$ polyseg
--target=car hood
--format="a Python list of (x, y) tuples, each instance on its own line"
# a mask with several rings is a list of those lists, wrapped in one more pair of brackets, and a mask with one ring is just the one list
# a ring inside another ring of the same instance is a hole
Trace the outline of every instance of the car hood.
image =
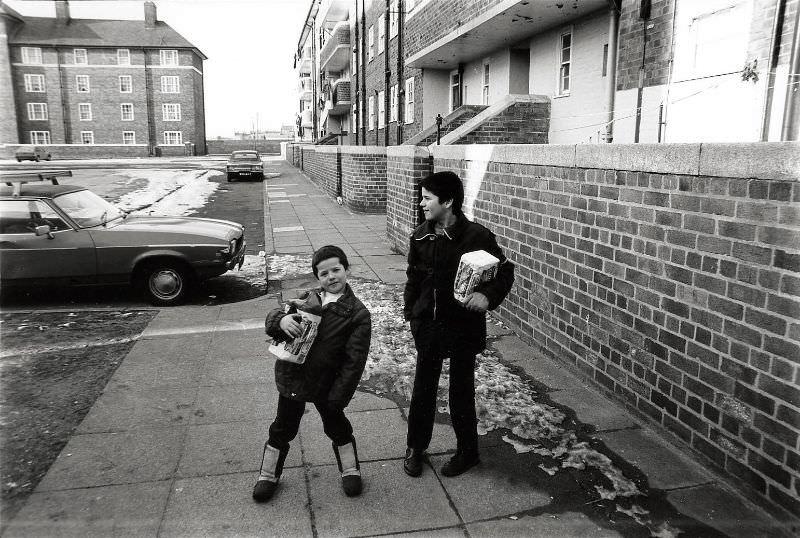
[(231, 221), (192, 217), (178, 217), (140, 216), (130, 215), (124, 219), (119, 219), (111, 222), (108, 226), (116, 231), (149, 232), (159, 232), (216, 237), (223, 240), (227, 240), (238, 237), (243, 231), (243, 226)]

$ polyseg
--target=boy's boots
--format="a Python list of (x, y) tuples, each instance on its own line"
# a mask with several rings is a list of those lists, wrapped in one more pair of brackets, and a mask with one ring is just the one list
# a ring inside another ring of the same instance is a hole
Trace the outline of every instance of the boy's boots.
[(332, 446), (336, 456), (337, 462), (342, 478), (342, 484), (345, 494), (350, 497), (359, 495), (362, 490), (362, 482), (360, 472), (360, 468), (355, 441), (352, 437), (349, 443), (338, 447), (334, 442)]
[(285, 459), (288, 453), (288, 447), (284, 450), (280, 450), (268, 444), (265, 444), (260, 471), (260, 475), (254, 487), (252, 495), (253, 499), (257, 502), (265, 502), (271, 499), (277, 487), (283, 468)]

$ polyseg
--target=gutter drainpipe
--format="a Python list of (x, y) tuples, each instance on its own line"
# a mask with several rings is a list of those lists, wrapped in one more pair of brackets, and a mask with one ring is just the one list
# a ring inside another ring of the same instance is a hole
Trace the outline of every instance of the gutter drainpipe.
[(614, 118), (614, 114), (616, 90), (616, 71), (618, 51), (618, 41), (619, 11), (615, 0), (609, 1), (609, 18), (608, 51), (606, 69), (607, 73), (606, 102), (607, 121), (605, 131), (605, 143), (613, 143)]
[(777, 67), (782, 32), (781, 32), (784, 22), (786, 0), (777, 0), (776, 11), (773, 21), (771, 37), (769, 57), (767, 67), (767, 78), (766, 91), (763, 109), (763, 117), (761, 133), (761, 141), (768, 141), (772, 109), (775, 80), (775, 71)]
[(800, 27), (800, 8), (796, 12), (791, 55), (789, 66), (789, 74), (787, 78), (787, 89), (782, 127), (781, 140), (786, 141), (798, 140), (798, 125), (800, 125), (800, 88), (797, 87), (800, 85), (800, 37), (799, 33)]

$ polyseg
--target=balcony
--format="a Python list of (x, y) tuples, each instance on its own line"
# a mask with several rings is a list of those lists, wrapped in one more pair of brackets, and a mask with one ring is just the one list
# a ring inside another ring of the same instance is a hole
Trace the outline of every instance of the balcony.
[(312, 70), (311, 59), (312, 58), (304, 56), (301, 60), (299, 64), (299, 72), (303, 75), (310, 75)]
[(348, 21), (336, 23), (332, 31), (325, 44), (320, 52), (320, 69), (330, 72), (339, 72), (345, 69), (349, 65), (350, 57), (350, 30)]
[(300, 114), (301, 120), (301, 128), (312, 128), (313, 126), (312, 110), (305, 110)]
[(343, 21), (348, 18), (349, 4), (348, 0), (321, 0), (320, 7), (318, 13), (318, 19), (326, 22)]
[[(417, 50), (408, 50), (406, 65), (411, 68), (456, 69), (461, 64), (485, 57), (495, 51), (510, 47), (541, 32), (566, 24), (599, 10), (608, 8), (608, 0), (584, 0), (557, 8), (551, 0), (495, 0), (490, 6), (473, 18), (463, 21), (457, 12), (463, 4), (459, 2), (432, 2), (414, 11), (414, 18), (419, 17), (425, 22), (415, 29), (415, 34), (425, 36), (424, 43), (430, 43)], [(431, 17), (422, 17), (430, 10)]]
[(332, 90), (332, 98), (330, 102), (329, 115), (334, 116), (344, 115), (349, 113), (351, 109), (351, 84), (349, 80), (345, 79), (339, 79), (334, 82)]
[(300, 77), (298, 87), (300, 100), (306, 101), (310, 101), (313, 99), (312, 86), (312, 81), (311, 77), (304, 77)]

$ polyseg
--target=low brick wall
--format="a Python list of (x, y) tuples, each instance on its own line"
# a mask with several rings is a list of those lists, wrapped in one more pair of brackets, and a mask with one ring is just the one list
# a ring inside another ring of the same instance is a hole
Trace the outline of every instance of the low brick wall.
[(417, 146), (393, 146), (387, 148), (387, 188), (386, 193), (387, 237), (393, 250), (400, 252), (407, 253), (409, 236), (418, 223), (424, 220), (419, 205), (420, 199), (419, 185), (422, 179), (432, 172), (433, 164), (431, 153), (427, 149)]
[[(758, 143), (754, 144), (433, 146), (433, 169), (456, 171), (465, 180), (465, 213), (492, 229), (517, 270), (515, 286), (497, 314), (543, 354), (571, 367), (644, 418), (674, 434), (713, 466), (774, 504), (800, 514), (800, 369), (800, 186), (800, 143)], [(417, 160), (424, 169), (425, 154), (401, 154), (392, 149), (389, 153), (387, 230), (396, 248), (405, 253), (408, 245), (401, 239), (416, 222)]]
[(309, 168), (308, 176), (316, 183), (330, 196), (335, 197), (339, 195), (341, 191), (340, 180), (341, 182), (341, 171), (340, 158), (338, 146), (316, 146), (315, 148), (313, 164)]
[(255, 149), (261, 153), (266, 154), (281, 154), (281, 142), (285, 142), (285, 139), (263, 139), (254, 141), (252, 140), (228, 139), (213, 139), (206, 141), (208, 153), (218, 155), (227, 155), (234, 151), (241, 150), (250, 150)]
[[(149, 149), (146, 144), (128, 145), (110, 145), (57, 144), (46, 146), (40, 146), (56, 160), (69, 159), (93, 159), (116, 158), (136, 158), (149, 156)], [(0, 147), (0, 158), (13, 159), (16, 151), (21, 145), (7, 144)], [(183, 155), (184, 149), (181, 145), (179, 155)], [(162, 148), (170, 148), (170, 146), (162, 146)]]
[(346, 206), (354, 211), (365, 213), (386, 213), (387, 191), (387, 148), (372, 146), (338, 146), (341, 153), (341, 178), (343, 202)]

